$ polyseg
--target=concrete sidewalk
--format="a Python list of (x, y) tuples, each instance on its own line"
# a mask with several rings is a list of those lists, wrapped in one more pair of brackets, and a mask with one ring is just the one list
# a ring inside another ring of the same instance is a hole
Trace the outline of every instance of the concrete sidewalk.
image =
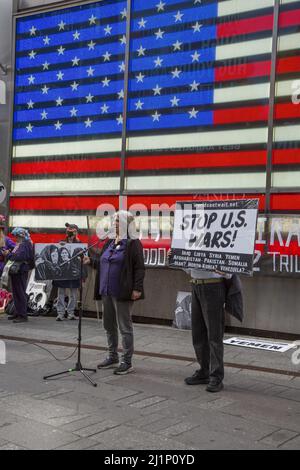
[[(135, 348), (137, 352), (134, 359), (135, 373), (124, 376), (114, 376), (111, 370), (99, 371), (93, 377), (99, 388), (93, 388), (79, 372), (44, 382), (42, 376), (74, 367), (77, 355), (59, 364), (45, 349), (15, 339), (28, 339), (73, 344), (77, 338), (77, 324), (73, 322), (56, 323), (52, 318), (30, 318), (28, 324), (15, 325), (0, 316), (0, 336), (6, 337), (7, 365), (0, 365), (0, 449), (97, 449), (114, 450), (149, 449), (153, 450), (234, 449), (298, 449), (300, 445), (300, 380), (299, 376), (300, 366), (292, 363), (291, 358), (295, 348), (283, 354), (237, 347), (225, 346), (225, 360), (233, 366), (226, 368), (225, 390), (218, 394), (210, 394), (205, 391), (205, 386), (186, 386), (182, 380), (198, 367), (192, 360), (194, 356), (190, 332), (161, 326), (135, 325)], [(82, 335), (84, 346), (104, 348), (100, 350), (83, 348), (82, 361), (85, 367), (93, 367), (105, 356), (106, 338), (101, 323), (91, 319), (84, 319)], [(65, 358), (72, 354), (72, 347), (41, 344), (59, 358)], [(274, 369), (273, 373), (260, 372), (257, 368)], [(293, 375), (285, 375), (276, 371), (288, 371)]]

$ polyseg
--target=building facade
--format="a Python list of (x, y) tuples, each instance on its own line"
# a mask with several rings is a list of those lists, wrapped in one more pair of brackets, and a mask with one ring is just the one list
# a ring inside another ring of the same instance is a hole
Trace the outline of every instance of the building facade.
[[(170, 319), (173, 315), (177, 291), (190, 289), (185, 274), (179, 271), (171, 273), (164, 267), (169, 240), (161, 238), (161, 230), (178, 200), (195, 200), (233, 198), (258, 198), (260, 214), (258, 225), (254, 277), (244, 279), (246, 306), (245, 329), (300, 334), (299, 297), (300, 249), (300, 2), (291, 0), (185, 0), (148, 1), (134, 0), (59, 2), (22, 0), (0, 4), (5, 32), (13, 25), (12, 41), (1, 42), (0, 61), (10, 65), (5, 79), (8, 87), (7, 105), (2, 105), (1, 138), (3, 143), (0, 178), (11, 190), (9, 205), (11, 226), (22, 225), (31, 229), (35, 241), (57, 241), (61, 239), (65, 221), (78, 223), (85, 238), (100, 206), (127, 207), (137, 214), (142, 224), (150, 221), (157, 226), (156, 235), (151, 237), (146, 226), (143, 240), (148, 268), (147, 275), (148, 299), (137, 307), (136, 314), (145, 317)], [(14, 101), (14, 116), (8, 106)]]

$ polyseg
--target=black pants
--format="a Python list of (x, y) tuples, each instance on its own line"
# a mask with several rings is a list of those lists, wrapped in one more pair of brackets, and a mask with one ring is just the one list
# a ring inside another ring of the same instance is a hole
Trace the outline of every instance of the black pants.
[(16, 314), (21, 317), (27, 317), (27, 299), (26, 290), (28, 277), (28, 273), (11, 275), (11, 279), (13, 298), (16, 311)]
[(224, 348), (223, 344), (225, 317), (224, 307), (226, 291), (224, 282), (217, 283), (193, 285), (192, 298), (192, 334), (194, 350), (202, 371), (212, 379), (216, 379), (218, 382), (223, 380), (224, 376)]

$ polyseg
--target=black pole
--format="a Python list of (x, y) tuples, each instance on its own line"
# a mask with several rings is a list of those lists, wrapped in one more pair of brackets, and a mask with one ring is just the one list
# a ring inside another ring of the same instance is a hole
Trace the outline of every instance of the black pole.
[(80, 367), (81, 363), (81, 352), (82, 332), (82, 320), (83, 304), (83, 283), (82, 279), (83, 273), (83, 256), (81, 256), (80, 259), (81, 260), (80, 265), (80, 290), (78, 306), (79, 313), (78, 334), (78, 357), (77, 366)]
[(132, 0), (127, 0), (127, 6), (126, 29), (126, 38), (125, 61), (124, 84), (123, 116), (122, 138), (121, 159), (120, 184), (120, 198), (124, 195), (126, 179), (126, 169), (127, 147), (127, 129), (128, 107), (129, 81), (130, 55), (131, 26), (132, 8)]

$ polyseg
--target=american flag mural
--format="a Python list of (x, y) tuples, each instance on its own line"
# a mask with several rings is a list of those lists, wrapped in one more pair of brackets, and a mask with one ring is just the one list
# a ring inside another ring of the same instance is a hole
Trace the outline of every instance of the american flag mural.
[[(181, 198), (190, 199), (192, 193), (204, 191), (218, 192), (223, 198), (228, 191), (249, 197), (260, 197), (261, 208), (264, 212), (266, 174), (274, 0), (141, 0), (132, 0), (128, 92), (128, 116), (124, 119), (126, 24), (128, 20), (127, 1), (103, 0), (74, 7), (18, 18), (16, 32), (16, 63), (11, 212), (11, 224), (29, 227), (40, 241), (59, 238), (66, 219), (86, 229), (86, 215), (93, 214), (100, 203), (105, 202), (117, 205), (120, 182), (122, 130), (125, 125), (127, 140), (125, 187), (131, 202), (144, 202), (149, 208), (153, 201), (173, 203), (178, 199), (176, 192), (186, 192)], [(300, 212), (299, 168), (300, 158), (300, 106), (295, 106), (291, 100), (293, 82), (300, 78), (300, 1), (281, 0), (279, 23), (273, 164), (273, 189), (280, 189), (280, 194), (273, 194), (271, 203), (273, 212)], [(148, 196), (164, 190), (165, 196)]]

